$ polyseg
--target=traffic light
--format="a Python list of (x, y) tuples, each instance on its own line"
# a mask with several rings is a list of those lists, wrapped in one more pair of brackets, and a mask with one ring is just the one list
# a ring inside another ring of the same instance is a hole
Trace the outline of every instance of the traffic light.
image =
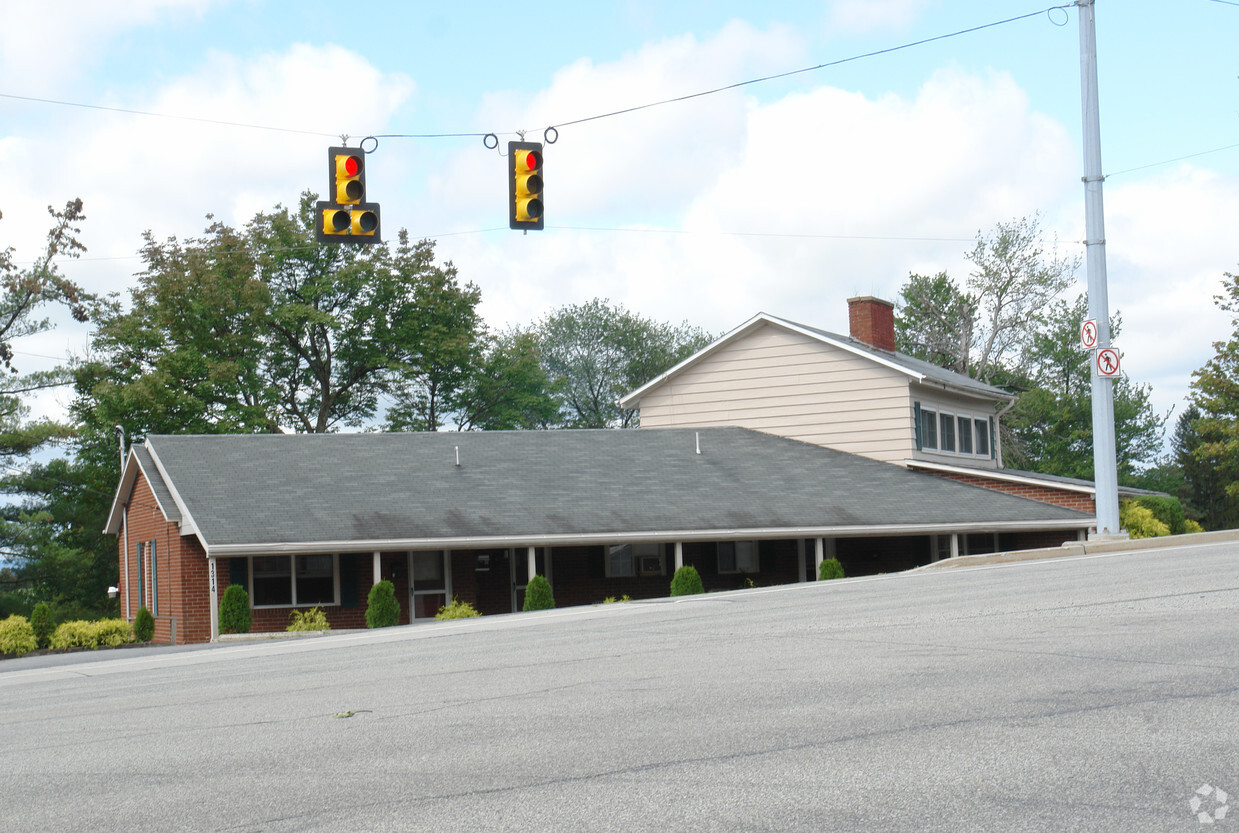
[(509, 171), (509, 201), (510, 229), (544, 229), (543, 182), (543, 156), (541, 143), (508, 142)]
[(328, 149), (329, 186), (328, 193), (333, 199), (329, 201), (319, 201), (316, 205), (316, 238), (317, 242), (368, 244), (381, 242), (379, 204), (365, 202), (365, 155), (359, 148), (333, 147)]

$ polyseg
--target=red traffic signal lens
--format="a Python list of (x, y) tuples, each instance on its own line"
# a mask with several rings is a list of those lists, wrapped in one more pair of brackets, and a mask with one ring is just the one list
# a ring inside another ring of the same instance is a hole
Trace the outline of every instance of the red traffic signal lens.
[(537, 170), (541, 165), (541, 159), (540, 154), (536, 151), (528, 150), (530, 151), (518, 151), (517, 166), (519, 170), (526, 172)]
[(360, 158), (356, 156), (348, 156), (344, 161), (343, 168), (346, 175), (351, 177), (356, 175), (360, 172), (362, 164)]

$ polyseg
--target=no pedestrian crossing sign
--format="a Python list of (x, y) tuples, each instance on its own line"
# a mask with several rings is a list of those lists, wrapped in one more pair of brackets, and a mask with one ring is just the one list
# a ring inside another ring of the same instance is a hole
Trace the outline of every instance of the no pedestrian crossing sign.
[(1116, 350), (1112, 348), (1104, 348), (1096, 352), (1096, 366), (1099, 376), (1104, 377), (1117, 377), (1120, 372), (1120, 367), (1119, 356)]

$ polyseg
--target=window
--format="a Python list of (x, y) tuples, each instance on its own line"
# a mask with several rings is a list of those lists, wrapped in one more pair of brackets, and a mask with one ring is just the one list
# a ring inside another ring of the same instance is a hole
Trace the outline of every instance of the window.
[(636, 575), (632, 544), (609, 546), (606, 561), (606, 577), (610, 578), (617, 577), (631, 577)]
[(330, 555), (295, 556), (296, 570), (295, 597), (296, 603), (302, 605), (311, 604), (315, 605), (335, 603), (334, 556)]
[(978, 419), (974, 421), (975, 429), (975, 452), (979, 455), (990, 457), (990, 437), (989, 420), (983, 421)]
[(718, 570), (719, 574), (736, 573), (758, 573), (759, 561), (756, 541), (738, 541), (736, 542), (722, 542), (718, 544)]
[(947, 452), (956, 452), (955, 433), (955, 418), (952, 414), (940, 413), (941, 439), (940, 450)]
[(321, 555), (275, 556), (252, 557), (251, 561), (252, 579), (252, 606), (332, 605), (338, 603), (338, 582), (336, 565), (337, 555)]
[(958, 430), (959, 452), (963, 454), (973, 454), (973, 421), (971, 417), (960, 416), (958, 419)]
[(920, 412), (921, 418), (921, 442), (922, 448), (932, 450), (938, 448), (937, 435), (937, 411), (922, 408)]
[(665, 563), (662, 544), (644, 543), (646, 544), (628, 544), (609, 547), (607, 562), (607, 577), (661, 576), (665, 574)]

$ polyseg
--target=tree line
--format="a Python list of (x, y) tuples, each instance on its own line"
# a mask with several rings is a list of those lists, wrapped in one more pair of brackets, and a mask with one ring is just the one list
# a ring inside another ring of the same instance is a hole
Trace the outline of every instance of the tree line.
[[(603, 299), (562, 307), (527, 325), (494, 330), (480, 316), (481, 292), (448, 262), (437, 262), (433, 241), (412, 241), (403, 230), (395, 242), (360, 248), (315, 243), (312, 193), (305, 193), (294, 210), (279, 205), (239, 229), (211, 219), (201, 235), (184, 240), (143, 237), (140, 271), (127, 295), (90, 296), (61, 273), (59, 263), (80, 254), (81, 201), (54, 212), (47, 248), (33, 264), (19, 269), (9, 248), (0, 253), (0, 360), (10, 372), (0, 379), (0, 478), (11, 500), (0, 516), (0, 550), (14, 565), (0, 571), (0, 618), (48, 600), (61, 620), (113, 612), (105, 591), (117, 581), (116, 542), (101, 533), (119, 479), (118, 425), (132, 443), (156, 433), (496, 430), (635, 427), (638, 416), (616, 400), (709, 343), (713, 336), (694, 325), (654, 321)], [(971, 273), (961, 286), (946, 274), (910, 276), (901, 292), (896, 321), (899, 350), (1021, 394), (1004, 422), (1006, 465), (1047, 473), (1092, 478), (1087, 354), (1075, 347), (1084, 301), (1062, 297), (1078, 264), (1044, 249), (1036, 217), (1000, 225), (970, 252)], [(1234, 382), (1239, 353), (1239, 317), (1234, 336), (1194, 378), (1192, 406), (1179, 417), (1171, 455), (1158, 458), (1166, 417), (1152, 412), (1148, 387), (1121, 378), (1116, 387), (1120, 482), (1171, 492), (1209, 529), (1234, 524), (1239, 503), (1239, 393)], [(15, 367), (14, 340), (49, 328), (44, 310), (58, 304), (93, 326), (88, 354), (55, 371), (23, 374)], [(67, 421), (30, 420), (28, 395), (51, 385), (73, 392)], [(1222, 308), (1239, 313), (1239, 282), (1229, 273)], [(46, 450), (55, 443), (67, 453), (53, 457)]]

